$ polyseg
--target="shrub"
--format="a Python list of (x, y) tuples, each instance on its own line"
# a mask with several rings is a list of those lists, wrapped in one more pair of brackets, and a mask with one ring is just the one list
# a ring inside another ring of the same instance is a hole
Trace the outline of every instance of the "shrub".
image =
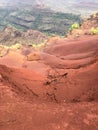
[(69, 30), (72, 31), (74, 29), (79, 29), (79, 24), (77, 23), (73, 23), (75, 24), (72, 24)]
[(92, 33), (90, 34), (97, 35), (98, 33), (98, 27), (94, 28), (95, 27), (91, 28), (90, 32)]
[(19, 49), (23, 46), (19, 43), (15, 43), (17, 44), (11, 46), (10, 48), (13, 49)]

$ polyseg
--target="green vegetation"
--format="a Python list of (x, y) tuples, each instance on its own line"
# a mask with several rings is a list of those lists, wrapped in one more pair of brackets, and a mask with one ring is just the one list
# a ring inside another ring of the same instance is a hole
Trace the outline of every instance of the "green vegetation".
[(90, 32), (91, 30), (91, 34), (96, 35), (98, 34), (98, 27), (94, 28), (95, 27), (91, 28)]
[(32, 46), (35, 50), (39, 50), (45, 47), (46, 45), (45, 41), (44, 43), (38, 44), (32, 44)]
[(71, 31), (74, 29), (79, 29), (80, 25), (79, 27), (79, 23), (74, 23), (74, 25), (73, 23), (69, 29)]
[(48, 9), (41, 9), (29, 7), (29, 10), (27, 7), (23, 8), (6, 8), (8, 7), (4, 8), (1, 7), (0, 10), (0, 30), (4, 29), (6, 26), (11, 25), (15, 27), (20, 30), (25, 31), (28, 29), (38, 30), (44, 33), (50, 34), (63, 35), (67, 34), (69, 28), (72, 24), (72, 23), (76, 22), (80, 22), (80, 16), (78, 15), (67, 13), (55, 12)]
[(11, 46), (11, 47), (9, 48), (14, 49), (16, 50), (21, 48), (23, 46), (19, 43), (15, 43), (17, 44)]

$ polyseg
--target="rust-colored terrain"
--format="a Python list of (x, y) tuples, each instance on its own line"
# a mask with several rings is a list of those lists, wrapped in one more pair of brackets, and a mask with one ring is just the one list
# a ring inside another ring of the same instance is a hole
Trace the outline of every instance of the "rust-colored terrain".
[(16, 49), (6, 49), (1, 46), (0, 50), (3, 54), (0, 59), (0, 130), (61, 130), (98, 130), (98, 35), (83, 35), (76, 38), (66, 38), (62, 39), (58, 38), (54, 40), (49, 40), (47, 45), (43, 49), (37, 50), (32, 49), (32, 47), (27, 47), (23, 46), (19, 49), (15, 50)]

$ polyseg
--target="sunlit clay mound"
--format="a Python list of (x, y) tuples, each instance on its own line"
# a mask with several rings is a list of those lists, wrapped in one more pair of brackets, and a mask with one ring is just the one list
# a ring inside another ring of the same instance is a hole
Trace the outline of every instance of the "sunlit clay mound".
[(97, 117), (98, 109), (98, 50), (98, 36), (90, 36), (88, 40), (85, 38), (74, 42), (74, 40), (67, 43), (65, 41), (59, 40), (57, 45), (49, 45), (45, 48), (43, 52), (37, 52), (31, 49), (27, 48), (21, 49), (16, 51), (10, 50), (5, 56), (1, 57), (0, 62), (0, 113), (1, 111), (0, 120), (0, 128), (3, 130), (8, 130), (12, 129), (16, 130), (21, 129), (21, 130), (28, 129), (33, 130), (31, 129), (38, 130), (56, 130), (58, 129), (63, 130), (67, 129), (68, 130), (73, 130), (73, 128), (76, 130), (81, 129), (88, 130), (97, 130), (98, 126), (98, 115)]
[[(36, 99), (36, 100), (56, 102), (58, 103), (61, 102), (71, 102), (92, 101), (97, 101), (98, 99), (98, 66), (97, 68), (98, 62), (98, 38), (97, 36), (93, 36), (88, 39), (81, 40), (81, 41), (65, 43), (61, 43), (58, 45), (52, 45), (46, 47), (45, 52), (35, 52), (35, 51), (31, 53), (26, 56), (20, 52), (18, 52), (12, 55), (11, 50), (7, 57), (5, 56), (7, 62), (8, 56), (10, 56), (10, 64), (8, 61), (8, 66), (10, 66), (10, 68), (2, 65), (0, 67), (0, 73), (3, 79), (4, 84), (6, 84), (11, 87), (13, 91), (17, 94), (18, 94), (24, 98), (30, 98), (30, 100)], [(16, 68), (18, 69), (11, 68), (11, 62), (14, 67), (13, 63), (17, 65), (15, 66), (20, 68), (21, 69)], [(37, 68), (38, 64), (41, 69)], [(3, 63), (3, 57), (1, 60), (2, 60)], [(16, 59), (13, 57), (17, 57)]]

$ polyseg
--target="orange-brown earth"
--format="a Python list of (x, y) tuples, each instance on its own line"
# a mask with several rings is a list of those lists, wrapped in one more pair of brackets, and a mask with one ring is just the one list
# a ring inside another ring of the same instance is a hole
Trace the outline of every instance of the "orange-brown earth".
[(47, 45), (44, 49), (40, 51), (36, 51), (29, 47), (27, 48), (23, 47), (19, 50), (15, 50), (9, 49), (6, 55), (0, 58), (0, 130), (19, 130), (17, 129), (24, 130), (98, 130), (98, 35), (94, 36), (88, 36), (80, 37), (76, 39), (58, 39), (54, 41)]
[(84, 35), (88, 35), (87, 36), (92, 34), (92, 30), (91, 32), (92, 28), (97, 28), (98, 26), (98, 12), (94, 13), (96, 14), (90, 15), (91, 16), (87, 19), (83, 20), (83, 21), (80, 25), (78, 29), (74, 29), (71, 31), (69, 33), (67, 37), (77, 39), (77, 37), (82, 36), (84, 37)]

